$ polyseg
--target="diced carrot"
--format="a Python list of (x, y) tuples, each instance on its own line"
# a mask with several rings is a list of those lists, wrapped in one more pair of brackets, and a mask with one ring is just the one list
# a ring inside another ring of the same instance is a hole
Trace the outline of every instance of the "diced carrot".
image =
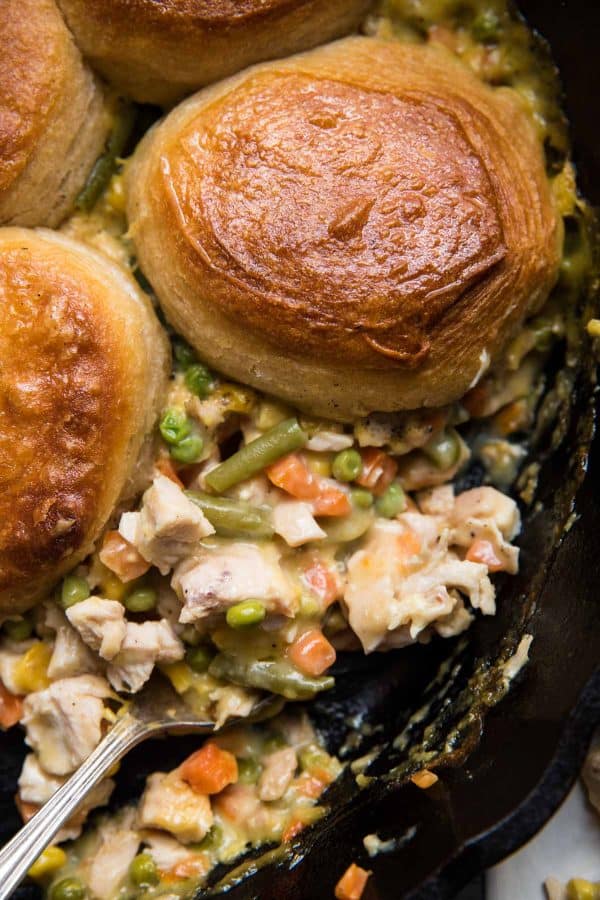
[(466, 555), (468, 561), (485, 564), (490, 572), (498, 572), (504, 569), (503, 561), (497, 555), (493, 545), (490, 541), (483, 539), (476, 539), (469, 548)]
[(9, 692), (0, 681), (0, 728), (5, 731), (18, 723), (22, 717), (23, 713), (23, 702), (21, 698)]
[(427, 789), (434, 785), (439, 780), (437, 775), (429, 770), (424, 769), (411, 776), (411, 780), (415, 785), (421, 789)]
[(124, 539), (118, 531), (108, 531), (105, 536), (102, 547), (99, 553), (100, 560), (108, 569), (116, 574), (122, 582), (129, 582), (145, 574), (151, 566), (141, 555), (134, 546)]
[(282, 842), (287, 843), (297, 836), (305, 827), (304, 823), (298, 820), (292, 820), (286, 828), (283, 833), (282, 838)]
[(267, 468), (266, 472), (269, 479), (273, 484), (296, 498), (312, 502), (314, 514), (318, 516), (343, 516), (351, 513), (351, 505), (347, 494), (342, 490), (314, 473), (310, 471), (304, 459), (298, 454), (290, 454)]
[(361, 451), (363, 466), (362, 472), (356, 480), (358, 484), (370, 490), (376, 495), (380, 495), (385, 492), (396, 476), (398, 469), (398, 464), (393, 458), (380, 449), (370, 447)]
[(225, 787), (238, 781), (238, 768), (235, 756), (209, 740), (201, 749), (190, 756), (180, 767), (180, 776), (195, 792), (205, 795), (219, 794)]
[(302, 576), (303, 580), (308, 586), (322, 601), (325, 607), (329, 606), (340, 596), (340, 584), (335, 572), (328, 566), (320, 561), (315, 561), (305, 570)]
[(295, 667), (305, 674), (317, 677), (327, 670), (336, 660), (336, 651), (319, 629), (310, 629), (298, 637), (290, 646), (288, 650), (288, 656)]
[(22, 800), (20, 795), (18, 792), (15, 798), (15, 804), (24, 823), (26, 823), (40, 810), (41, 806), (37, 804), (27, 802)]
[(162, 474), (182, 489), (185, 487), (183, 482), (179, 477), (170, 457), (160, 457), (155, 464), (155, 468)]
[(338, 882), (335, 888), (335, 897), (339, 900), (360, 900), (365, 889), (370, 873), (353, 863), (352, 863)]
[(330, 781), (322, 781), (318, 778), (304, 771), (296, 780), (296, 789), (301, 795), (312, 799), (317, 799), (323, 792), (325, 788)]

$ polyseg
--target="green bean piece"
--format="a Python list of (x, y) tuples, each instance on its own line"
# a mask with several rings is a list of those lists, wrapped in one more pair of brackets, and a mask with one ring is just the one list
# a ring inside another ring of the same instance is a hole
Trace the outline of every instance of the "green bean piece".
[(206, 398), (210, 392), (213, 382), (213, 377), (207, 368), (202, 363), (195, 363), (187, 367), (184, 378), (185, 384), (192, 393), (200, 398)]
[(179, 338), (173, 341), (173, 354), (177, 363), (184, 371), (197, 362), (196, 352), (182, 339)]
[(449, 469), (457, 463), (460, 455), (460, 445), (458, 437), (455, 431), (450, 429), (450, 430), (443, 431), (436, 435), (423, 447), (423, 451), (436, 467), (442, 470)]
[(165, 442), (170, 445), (177, 445), (192, 432), (191, 423), (184, 410), (177, 407), (171, 407), (164, 412), (159, 425), (159, 429), (162, 437)]
[(244, 784), (253, 784), (257, 782), (262, 771), (262, 766), (254, 758), (249, 758), (247, 759), (238, 759), (238, 781)]
[(18, 642), (24, 641), (31, 637), (33, 629), (30, 621), (26, 618), (22, 618), (17, 620), (9, 620), (4, 623), (3, 627), (3, 631), (7, 638), (13, 641)]
[(155, 608), (157, 601), (157, 595), (154, 589), (147, 587), (140, 587), (133, 591), (123, 599), (123, 604), (128, 611), (135, 613), (147, 612)]
[(266, 615), (266, 610), (264, 604), (256, 600), (248, 600), (236, 604), (228, 609), (226, 615), (227, 624), (232, 628), (237, 629), (250, 627), (258, 624), (263, 621)]
[(193, 432), (183, 438), (177, 443), (172, 445), (169, 452), (172, 457), (179, 462), (186, 464), (190, 464), (198, 461), (202, 453), (204, 445), (202, 437), (197, 432)]
[(134, 109), (129, 104), (121, 103), (119, 111), (115, 118), (114, 124), (106, 143), (104, 151), (94, 164), (85, 184), (75, 200), (75, 207), (81, 211), (88, 212), (94, 207), (107, 186), (118, 165), (118, 158), (123, 155), (124, 150), (133, 128), (135, 119)]
[(258, 473), (282, 457), (305, 445), (308, 437), (300, 427), (296, 418), (290, 418), (278, 424), (244, 447), (206, 475), (206, 482), (214, 491), (221, 493)]
[(152, 857), (149, 853), (143, 852), (135, 857), (131, 863), (129, 871), (130, 878), (134, 885), (140, 887), (157, 885), (160, 879), (157, 867)]
[(201, 674), (207, 672), (215, 654), (207, 646), (197, 646), (191, 647), (187, 650), (185, 659), (187, 663), (194, 672)]
[(281, 662), (256, 660), (244, 662), (226, 654), (217, 654), (209, 669), (209, 674), (216, 678), (278, 694), (290, 700), (304, 700), (312, 698), (315, 694), (334, 687), (334, 677), (326, 676), (316, 678), (303, 675), (287, 663)]
[(83, 900), (87, 897), (87, 892), (82, 882), (76, 878), (65, 878), (53, 885), (49, 893), (50, 900)]
[(406, 499), (405, 494), (401, 486), (397, 482), (393, 482), (387, 489), (376, 501), (376, 509), (379, 515), (386, 518), (394, 518), (406, 508)]
[(337, 480), (345, 482), (350, 482), (359, 477), (362, 471), (362, 458), (359, 452), (354, 449), (346, 449), (337, 454), (333, 462), (332, 471), (333, 475)]
[(356, 488), (351, 491), (351, 498), (353, 505), (361, 509), (368, 509), (373, 505), (374, 499), (372, 494), (368, 490), (361, 488)]
[(84, 601), (90, 597), (91, 593), (88, 583), (84, 578), (73, 575), (67, 575), (63, 581), (60, 593), (60, 604), (65, 610), (80, 602)]
[(237, 537), (270, 538), (273, 534), (270, 509), (254, 507), (249, 504), (227, 498), (219, 498), (200, 492), (186, 490), (186, 494), (203, 512), (219, 536)]

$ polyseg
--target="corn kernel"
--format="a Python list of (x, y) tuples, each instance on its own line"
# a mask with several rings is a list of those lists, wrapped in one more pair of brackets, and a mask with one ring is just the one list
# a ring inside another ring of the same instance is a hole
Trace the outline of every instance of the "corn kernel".
[(28, 875), (35, 880), (42, 879), (54, 873), (67, 863), (67, 855), (61, 848), (52, 846), (45, 849), (42, 853), (29, 869)]
[(14, 681), (19, 693), (27, 694), (47, 688), (51, 684), (47, 672), (52, 654), (52, 649), (42, 641), (35, 642), (14, 667), (13, 675)]
[(305, 457), (308, 467), (313, 474), (324, 477), (331, 477), (332, 473), (332, 469), (331, 454), (326, 453), (312, 452), (310, 451), (305, 453)]
[(105, 776), (108, 778), (112, 778), (117, 775), (120, 770), (121, 766), (121, 762), (117, 761), (108, 771)]
[(182, 694), (191, 688), (194, 680), (192, 671), (186, 663), (182, 662), (177, 662), (170, 664), (165, 664), (160, 666), (161, 671), (168, 677), (177, 693)]
[(112, 177), (105, 196), (106, 202), (114, 211), (124, 213), (126, 208), (126, 197), (124, 185), (124, 179), (122, 174), (117, 174)]
[(114, 573), (107, 572), (107, 575), (103, 578), (101, 587), (103, 596), (107, 599), (119, 601), (119, 602), (123, 600), (131, 585), (124, 584)]

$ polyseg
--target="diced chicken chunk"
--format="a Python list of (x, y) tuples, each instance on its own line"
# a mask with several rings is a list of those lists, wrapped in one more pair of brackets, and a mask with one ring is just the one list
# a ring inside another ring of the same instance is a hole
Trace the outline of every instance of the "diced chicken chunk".
[(71, 625), (62, 611), (54, 604), (48, 604), (45, 621), (46, 626), (55, 632), (54, 646), (48, 669), (48, 676), (52, 681), (88, 674), (97, 674), (100, 669), (100, 663), (82, 639), (79, 634)]
[(481, 521), (489, 521), (496, 525), (504, 538), (509, 541), (518, 534), (520, 529), (520, 516), (518, 507), (514, 500), (491, 487), (486, 486), (464, 492), (456, 497), (452, 519), (455, 526), (459, 525), (463, 522), (470, 519)]
[(214, 533), (214, 529), (201, 510), (189, 500), (179, 486), (162, 474), (154, 479), (152, 486), (145, 492), (140, 512), (123, 514), (120, 521), (119, 531), (126, 540), (133, 544), (147, 561), (158, 567), (162, 574), (166, 574), (182, 559), (192, 554), (202, 538)]
[(123, 605), (117, 601), (110, 600), (93, 596), (67, 609), (66, 613), (68, 620), (77, 630), (86, 644), (98, 653), (103, 660), (112, 660), (118, 653), (124, 640), (126, 631), (125, 612)]
[(297, 767), (297, 759), (295, 750), (290, 747), (286, 747), (265, 756), (263, 762), (264, 767), (259, 780), (258, 787), (259, 797), (262, 801), (267, 802), (279, 800), (285, 793), (292, 781)]
[(91, 856), (85, 868), (85, 879), (92, 896), (101, 900), (111, 900), (116, 896), (121, 885), (128, 873), (130, 865), (137, 853), (141, 841), (139, 833), (134, 827), (135, 813), (133, 809), (126, 809), (122, 815), (113, 820), (109, 819), (102, 823), (99, 830), (99, 846)]
[(146, 788), (140, 803), (138, 818), (140, 827), (161, 829), (172, 834), (184, 843), (200, 842), (212, 826), (213, 816), (210, 802), (207, 796), (196, 793), (188, 784), (181, 779), (176, 771), (169, 774), (155, 773), (148, 778)]
[(314, 518), (311, 504), (300, 501), (280, 501), (273, 510), (273, 525), (275, 532), (281, 536), (290, 547), (297, 547), (309, 542), (324, 539), (327, 535), (320, 527)]
[(25, 698), (23, 723), (27, 731), (26, 743), (37, 753), (41, 765), (49, 774), (64, 775), (74, 771), (90, 754), (101, 740), (101, 726), (104, 715), (104, 700), (113, 695), (109, 685), (103, 678), (91, 675), (81, 676), (60, 680), (44, 690), (30, 694)]
[(183, 623), (195, 622), (214, 613), (225, 612), (229, 607), (249, 598), (261, 600), (270, 612), (292, 615), (298, 604), (297, 593), (283, 573), (279, 563), (280, 555), (272, 544), (260, 545), (238, 542), (229, 545), (202, 549), (193, 560), (187, 560), (176, 569), (172, 584), (185, 603), (179, 620)]
[(185, 654), (184, 646), (171, 625), (166, 619), (158, 621), (147, 621), (140, 624), (131, 622), (127, 623), (125, 636), (118, 654), (113, 659), (107, 670), (107, 675), (114, 688), (120, 691), (137, 692), (148, 681), (156, 663), (171, 663), (181, 660)]

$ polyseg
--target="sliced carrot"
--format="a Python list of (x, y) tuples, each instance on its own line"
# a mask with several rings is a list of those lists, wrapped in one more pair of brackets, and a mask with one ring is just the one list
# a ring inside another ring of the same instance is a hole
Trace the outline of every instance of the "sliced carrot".
[(162, 474), (182, 489), (184, 489), (185, 486), (183, 482), (179, 477), (170, 457), (160, 457), (155, 464), (155, 468)]
[(21, 698), (9, 692), (0, 681), (0, 727), (3, 731), (9, 729), (18, 723), (22, 717), (23, 713), (23, 702)]
[(290, 646), (288, 650), (288, 656), (295, 667), (305, 674), (317, 677), (324, 673), (336, 660), (336, 651), (319, 629), (310, 629), (298, 637)]
[(338, 882), (335, 888), (335, 897), (339, 900), (359, 900), (362, 896), (370, 874), (369, 872), (352, 863)]
[(105, 535), (99, 557), (102, 563), (111, 571), (117, 575), (122, 582), (129, 582), (146, 573), (151, 566), (141, 555), (133, 545), (123, 538), (118, 531), (109, 531)]
[(490, 541), (483, 539), (476, 539), (469, 548), (466, 555), (468, 561), (485, 564), (490, 572), (498, 572), (504, 569), (503, 561), (497, 555), (493, 545)]
[(210, 795), (219, 793), (230, 784), (234, 784), (238, 779), (238, 768), (235, 756), (212, 742), (207, 742), (201, 749), (190, 756), (180, 767), (180, 776), (195, 792), (205, 795)]
[(304, 459), (298, 454), (290, 454), (267, 468), (267, 476), (272, 483), (295, 498), (312, 502), (314, 514), (318, 516), (343, 516), (351, 513), (351, 505), (347, 494), (342, 490), (314, 473), (310, 471)]
[(298, 820), (292, 820), (286, 828), (283, 833), (282, 838), (282, 843), (288, 843), (300, 833), (305, 827), (304, 823)]
[(339, 580), (336, 575), (329, 566), (320, 561), (315, 561), (303, 572), (302, 579), (307, 585), (322, 601), (325, 607), (329, 606), (340, 596), (340, 587)]
[(415, 785), (421, 789), (427, 789), (434, 785), (439, 780), (437, 775), (429, 770), (424, 769), (411, 776), (411, 780)]
[(394, 459), (379, 448), (367, 448), (361, 451), (363, 466), (361, 474), (356, 480), (358, 484), (370, 490), (376, 495), (380, 495), (385, 492), (396, 476), (398, 469), (398, 464)]

